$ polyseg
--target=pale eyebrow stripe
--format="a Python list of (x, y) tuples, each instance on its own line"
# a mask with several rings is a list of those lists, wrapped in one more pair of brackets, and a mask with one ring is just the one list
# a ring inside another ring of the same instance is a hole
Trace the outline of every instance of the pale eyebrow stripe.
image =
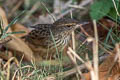
[[(61, 24), (64, 25), (72, 25), (77, 23), (70, 23), (68, 24)], [(61, 25), (60, 24), (60, 26), (61, 26)]]

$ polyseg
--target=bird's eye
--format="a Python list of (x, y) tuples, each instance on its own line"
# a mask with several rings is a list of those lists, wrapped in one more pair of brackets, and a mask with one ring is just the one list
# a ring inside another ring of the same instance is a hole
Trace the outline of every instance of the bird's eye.
[(64, 24), (68, 27), (70, 27), (74, 25), (76, 23), (72, 23), (68, 24)]
[(67, 27), (71, 27), (71, 25), (67, 25)]
[(71, 27), (73, 25), (71, 24), (66, 24), (67, 27)]

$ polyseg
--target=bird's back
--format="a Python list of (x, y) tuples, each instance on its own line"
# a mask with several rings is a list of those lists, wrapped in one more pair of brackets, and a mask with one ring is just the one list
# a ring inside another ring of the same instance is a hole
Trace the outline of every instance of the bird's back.
[(32, 26), (33, 30), (27, 35), (26, 40), (28, 42), (31, 44), (35, 45), (36, 46), (40, 46), (47, 47), (48, 43), (49, 45), (48, 41), (50, 38), (50, 29), (52, 26), (52, 24), (38, 24), (34, 26)]

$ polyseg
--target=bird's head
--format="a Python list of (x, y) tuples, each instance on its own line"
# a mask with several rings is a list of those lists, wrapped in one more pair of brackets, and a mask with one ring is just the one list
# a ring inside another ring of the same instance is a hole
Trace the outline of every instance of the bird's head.
[(62, 18), (60, 19), (59, 19), (53, 23), (54, 27), (58, 30), (56, 31), (63, 31), (61, 32), (66, 31), (71, 31), (76, 29), (78, 27), (76, 26), (79, 22), (76, 20), (72, 19), (68, 18), (70, 19), (66, 18)]

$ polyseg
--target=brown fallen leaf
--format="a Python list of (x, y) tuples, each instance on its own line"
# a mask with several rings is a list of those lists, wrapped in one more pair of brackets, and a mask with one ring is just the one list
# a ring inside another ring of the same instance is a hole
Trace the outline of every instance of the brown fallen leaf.
[[(118, 62), (114, 62), (115, 56), (117, 55), (113, 54), (111, 55), (109, 55), (105, 61), (99, 66), (99, 79), (102, 80), (118, 80), (120, 76), (120, 66)], [(86, 80), (91, 80), (90, 73), (84, 73), (86, 74), (82, 74), (85, 76)]]
[[(13, 39), (4, 45), (10, 49), (21, 52), (21, 54), (24, 54), (25, 58), (29, 61), (36, 59), (34, 58), (32, 50), (27, 46), (29, 45), (25, 45), (27, 44), (19, 38), (14, 35), (12, 35), (8, 36), (12, 38)], [(3, 21), (3, 27), (6, 28), (8, 24), (7, 18), (5, 13), (3, 9), (0, 7), (0, 15)], [(11, 32), (11, 30), (9, 27), (8, 32)], [(16, 54), (17, 56), (17, 53)], [(20, 53), (19, 52), (19, 54), (20, 54)]]
[(21, 24), (17, 23), (13, 25), (12, 25), (11, 29), (13, 33), (14, 32), (24, 31), (25, 33), (18, 34), (14, 34), (15, 36), (20, 38), (21, 37), (25, 36), (26, 35), (30, 32), (30, 30)]
[(6, 54), (7, 52), (6, 56), (5, 53), (6, 52), (1, 52), (0, 54), (0, 58), (4, 60), (9, 60), (12, 56), (13, 58), (12, 52), (11, 51), (7, 51)]

